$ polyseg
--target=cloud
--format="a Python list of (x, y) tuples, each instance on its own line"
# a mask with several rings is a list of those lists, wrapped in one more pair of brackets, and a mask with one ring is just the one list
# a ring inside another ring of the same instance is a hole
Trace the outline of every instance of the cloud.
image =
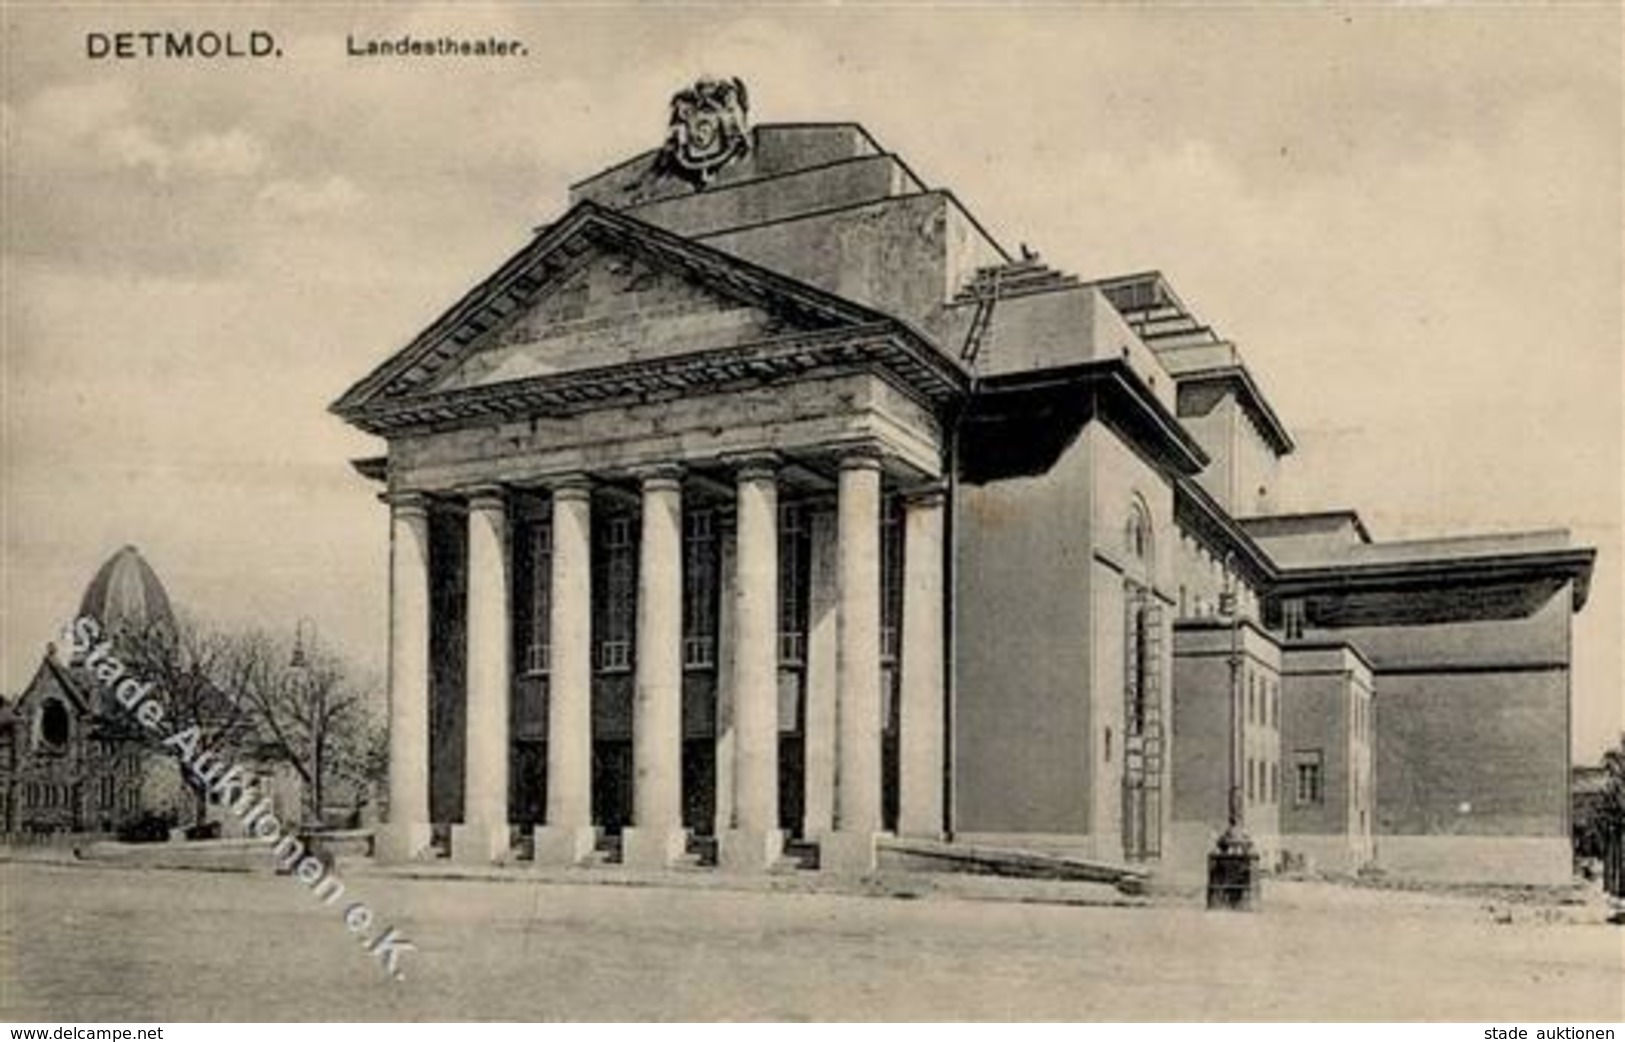
[(109, 128), (101, 133), (98, 140), (100, 153), (120, 166), (135, 169), (145, 168), (160, 180), (168, 177), (173, 164), (172, 152), (156, 140), (150, 131), (138, 125)]
[(274, 221), (340, 214), (356, 205), (365, 195), (351, 178), (327, 168), (278, 133), (280, 125), (252, 124), (253, 112), (200, 108), (204, 101), (154, 88), (132, 89), (129, 81), (90, 80), (45, 86), (6, 107), (8, 202), (16, 213), (29, 215), (7, 229), (6, 248), (20, 258), (105, 274), (175, 274), (214, 279), (251, 267), (257, 254), (283, 251), (276, 229), (251, 224), (256, 217)]
[(13, 168), (22, 174), (46, 177), (83, 175), (136, 170), (162, 181), (172, 176), (196, 178), (241, 177), (256, 173), (267, 165), (267, 150), (255, 135), (241, 127), (181, 133), (161, 129), (147, 119), (138, 99), (126, 81), (97, 80), (46, 87), (18, 106), (7, 105), (7, 126), (15, 141)]
[(53, 144), (62, 150), (73, 148), (126, 118), (133, 104), (130, 88), (124, 81), (99, 80), (48, 86), (15, 112), (18, 133), (31, 148), (47, 147)]
[(183, 167), (202, 176), (244, 177), (257, 173), (267, 164), (266, 150), (253, 135), (238, 127), (222, 134), (200, 134), (185, 142), (178, 152), (178, 159)]
[(341, 175), (334, 175), (320, 181), (278, 180), (268, 184), (258, 193), (257, 202), (272, 212), (299, 217), (326, 216), (348, 212), (364, 200), (365, 195), (352, 181)]

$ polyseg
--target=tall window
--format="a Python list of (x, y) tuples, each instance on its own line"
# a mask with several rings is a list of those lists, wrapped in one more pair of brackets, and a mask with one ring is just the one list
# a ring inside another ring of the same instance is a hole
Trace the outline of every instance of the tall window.
[(550, 522), (534, 521), (527, 525), (525, 531), (529, 549), (528, 576), (530, 603), (525, 638), (523, 668), (526, 673), (546, 673), (550, 668), (550, 654), (552, 526)]
[(1290, 598), (1282, 601), (1282, 608), (1283, 628), (1285, 637), (1290, 640), (1302, 639), (1303, 635), (1305, 620), (1304, 602), (1297, 598)]
[(1323, 755), (1321, 750), (1300, 750), (1294, 753), (1295, 793), (1295, 803), (1300, 806), (1319, 804), (1323, 802)]
[(718, 553), (714, 511), (704, 510), (687, 513), (684, 518), (683, 625), (683, 661), (686, 668), (709, 668), (715, 666), (718, 618)]
[(810, 559), (810, 535), (806, 508), (803, 504), (789, 503), (780, 505), (779, 520), (778, 575), (779, 617), (779, 660), (783, 665), (800, 666), (806, 661), (808, 617), (808, 594)]
[(635, 633), (636, 587), (636, 566), (632, 516), (623, 514), (607, 518), (602, 529), (602, 591), (598, 637), (597, 666), (602, 671), (624, 671), (631, 668), (633, 643)]
[(1127, 650), (1127, 733), (1130, 738), (1144, 733), (1148, 712), (1148, 703), (1151, 672), (1157, 667), (1150, 654), (1150, 611), (1148, 605), (1148, 591), (1131, 585), (1129, 591), (1129, 611), (1128, 620), (1129, 640)]
[(1151, 539), (1150, 524), (1144, 508), (1137, 502), (1131, 511), (1125, 534), (1125, 548), (1134, 560), (1145, 561), (1149, 559), (1151, 548)]
[(881, 607), (881, 651), (883, 663), (892, 664), (899, 658), (903, 587), (903, 539), (902, 510), (898, 496), (888, 496), (883, 503), (880, 549)]

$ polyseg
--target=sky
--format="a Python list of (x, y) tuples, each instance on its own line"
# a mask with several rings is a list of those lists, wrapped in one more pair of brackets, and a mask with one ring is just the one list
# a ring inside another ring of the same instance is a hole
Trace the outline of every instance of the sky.
[[(660, 142), (670, 94), (705, 74), (743, 77), (759, 122), (857, 120), (931, 184), (951, 189), (1007, 247), (1028, 242), (1052, 265), (1088, 278), (1157, 267), (1204, 320), (1235, 341), (1299, 445), (1283, 476), (1282, 509), (1357, 508), (1377, 539), (1562, 526), (1600, 552), (1591, 597), (1574, 628), (1575, 756), (1590, 760), (1621, 732), (1622, 536), (1621, 14), (1618, 5), (1453, 7), (925, 6), (710, 7), (36, 6), (4, 5), (3, 133), (3, 574), (0, 579), (0, 683), (18, 692), (97, 566), (124, 543), (136, 543), (186, 610), (222, 623), (292, 632), (299, 624), (376, 674), (386, 654), (387, 513), (348, 462), (382, 447), (326, 413), (328, 404), (563, 210), (568, 185)], [(257, 61), (90, 60), (86, 32), (183, 29), (273, 32), (282, 57)], [(348, 57), (345, 37), (397, 38), (403, 33), (522, 39), (524, 58), (383, 60)]]

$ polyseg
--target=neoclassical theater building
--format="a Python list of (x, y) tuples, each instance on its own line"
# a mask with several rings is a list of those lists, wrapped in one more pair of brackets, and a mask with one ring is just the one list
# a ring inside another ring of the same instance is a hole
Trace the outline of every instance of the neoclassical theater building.
[(332, 409), (388, 446), (356, 468), (383, 486), (390, 517), (390, 792), (379, 857), (419, 858), (446, 844), (457, 860), (575, 863), (611, 846), (628, 865), (665, 866), (702, 849), (725, 869), (768, 870), (793, 846), (830, 871), (868, 871), (887, 850), (914, 843), (1022, 848), (1194, 873), (1233, 814), (1271, 861), (1446, 877), (1548, 880), (1568, 877), (1569, 620), (1584, 603), (1594, 554), (1556, 532), (1379, 542), (1351, 509), (1283, 515), (1277, 481), (1295, 442), (1234, 344), (1186, 307), (1161, 273), (1079, 278), (998, 244), (950, 191), (932, 187), (855, 123), (749, 125), (743, 84), (705, 80), (673, 98), (665, 144), (575, 184), (565, 209), (423, 332), (346, 392)]

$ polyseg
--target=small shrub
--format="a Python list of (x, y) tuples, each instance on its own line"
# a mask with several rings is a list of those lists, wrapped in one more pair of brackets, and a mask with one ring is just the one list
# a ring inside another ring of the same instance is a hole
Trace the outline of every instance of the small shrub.
[(168, 842), (171, 824), (165, 815), (154, 812), (147, 812), (139, 817), (127, 822), (118, 829), (117, 836), (120, 841), (131, 843), (145, 843)]

